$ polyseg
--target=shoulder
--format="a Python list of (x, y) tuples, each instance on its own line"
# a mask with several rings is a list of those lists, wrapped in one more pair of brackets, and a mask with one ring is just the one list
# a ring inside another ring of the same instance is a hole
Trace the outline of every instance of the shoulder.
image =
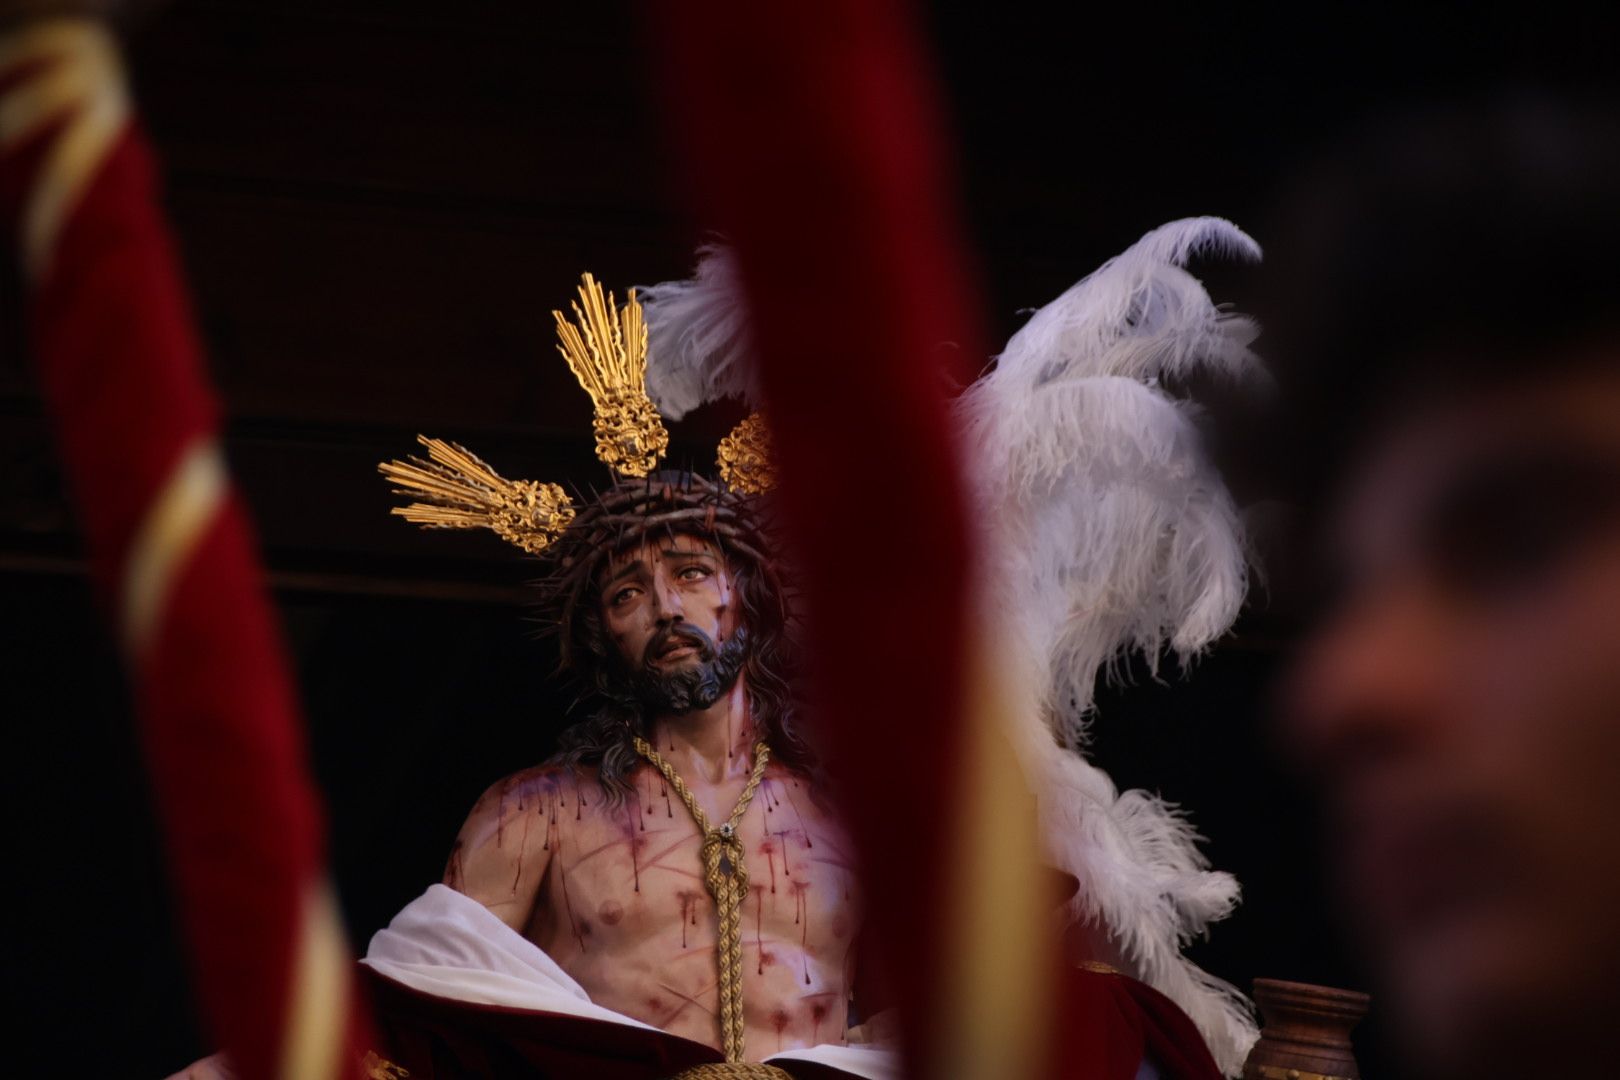
[(825, 781), (803, 768), (781, 761), (773, 756), (769, 762), (763, 775), (765, 779), (792, 785), (795, 789), (804, 791), (808, 793), (814, 791), (819, 798), (823, 796), (821, 788), (825, 786)]
[(800, 814), (836, 819), (837, 811), (830, 787), (824, 777), (801, 768), (772, 759), (763, 776), (765, 781), (780, 785), (779, 790), (788, 794)]
[(470, 823), (476, 819), (496, 820), (531, 811), (539, 804), (577, 798), (583, 788), (586, 792), (597, 785), (597, 770), (591, 765), (575, 765), (547, 762), (511, 774), (495, 782), (475, 802), (468, 816)]

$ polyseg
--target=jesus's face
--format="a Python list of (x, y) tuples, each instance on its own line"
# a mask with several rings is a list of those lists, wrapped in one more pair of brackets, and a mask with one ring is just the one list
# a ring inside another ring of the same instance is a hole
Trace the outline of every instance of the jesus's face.
[(733, 685), (741, 663), (743, 643), (736, 610), (734, 577), (724, 557), (714, 544), (696, 536), (658, 537), (615, 554), (601, 574), (599, 593), (603, 625), (644, 704), (661, 711), (682, 712), (706, 707)]

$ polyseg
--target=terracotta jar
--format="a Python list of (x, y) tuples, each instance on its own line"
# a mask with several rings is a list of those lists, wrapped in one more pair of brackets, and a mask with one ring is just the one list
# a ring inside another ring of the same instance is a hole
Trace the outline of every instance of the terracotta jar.
[(1366, 1013), (1370, 999), (1366, 994), (1348, 990), (1267, 979), (1255, 979), (1253, 990), (1263, 1018), (1262, 1036), (1248, 1057), (1243, 1074), (1244, 1080), (1360, 1080), (1361, 1075), (1353, 1054), (1350, 1032)]

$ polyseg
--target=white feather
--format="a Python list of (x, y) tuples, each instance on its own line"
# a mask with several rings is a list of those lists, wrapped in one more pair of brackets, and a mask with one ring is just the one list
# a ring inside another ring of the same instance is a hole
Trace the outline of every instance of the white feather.
[(649, 336), (647, 383), (648, 394), (665, 419), (677, 420), (699, 406), (728, 396), (741, 398), (752, 408), (759, 409), (761, 402), (752, 354), (752, 333), (735, 254), (723, 244), (711, 243), (700, 248), (693, 278), (638, 287)]
[(1240, 890), (1231, 875), (1211, 871), (1188, 821), (1178, 810), (1145, 791), (1118, 792), (1108, 777), (1079, 754), (1098, 676), (1135, 651), (1155, 666), (1166, 649), (1190, 658), (1231, 628), (1246, 594), (1247, 564), (1238, 513), (1203, 449), (1194, 408), (1169, 396), (1159, 382), (1204, 368), (1236, 378), (1259, 371), (1249, 347), (1257, 331), (1249, 320), (1220, 311), (1183, 264), (1196, 253), (1258, 258), (1258, 245), (1228, 221), (1200, 217), (1160, 227), (1031, 316), (987, 373), (957, 402), (994, 568), (995, 606), (1022, 665), (1019, 745), (1040, 798), (1043, 829), (1052, 859), (1082, 882), (1070, 915), (1097, 920), (1110, 931), (1139, 977), (1177, 1002), (1197, 1024), (1222, 1070), (1235, 1075), (1257, 1034), (1248, 1004), (1237, 991), (1184, 959), (1182, 946), (1233, 909)]

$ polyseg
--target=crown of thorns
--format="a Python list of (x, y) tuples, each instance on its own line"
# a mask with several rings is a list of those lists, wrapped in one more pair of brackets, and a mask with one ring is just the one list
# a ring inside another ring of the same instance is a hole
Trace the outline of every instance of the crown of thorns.
[[(762, 499), (736, 490), (723, 483), (690, 473), (662, 473), (639, 480), (624, 480), (584, 504), (568, 528), (542, 555), (553, 567), (540, 583), (540, 607), (555, 628), (572, 627), (582, 601), (589, 604), (600, 569), (614, 553), (665, 537), (689, 534), (710, 539), (728, 561), (745, 563), (766, 579), (770, 594), (780, 606), (777, 617), (787, 621), (789, 592), (785, 585), (781, 560), (772, 556), (770, 514)], [(564, 633), (564, 649), (568, 650), (568, 635)]]

